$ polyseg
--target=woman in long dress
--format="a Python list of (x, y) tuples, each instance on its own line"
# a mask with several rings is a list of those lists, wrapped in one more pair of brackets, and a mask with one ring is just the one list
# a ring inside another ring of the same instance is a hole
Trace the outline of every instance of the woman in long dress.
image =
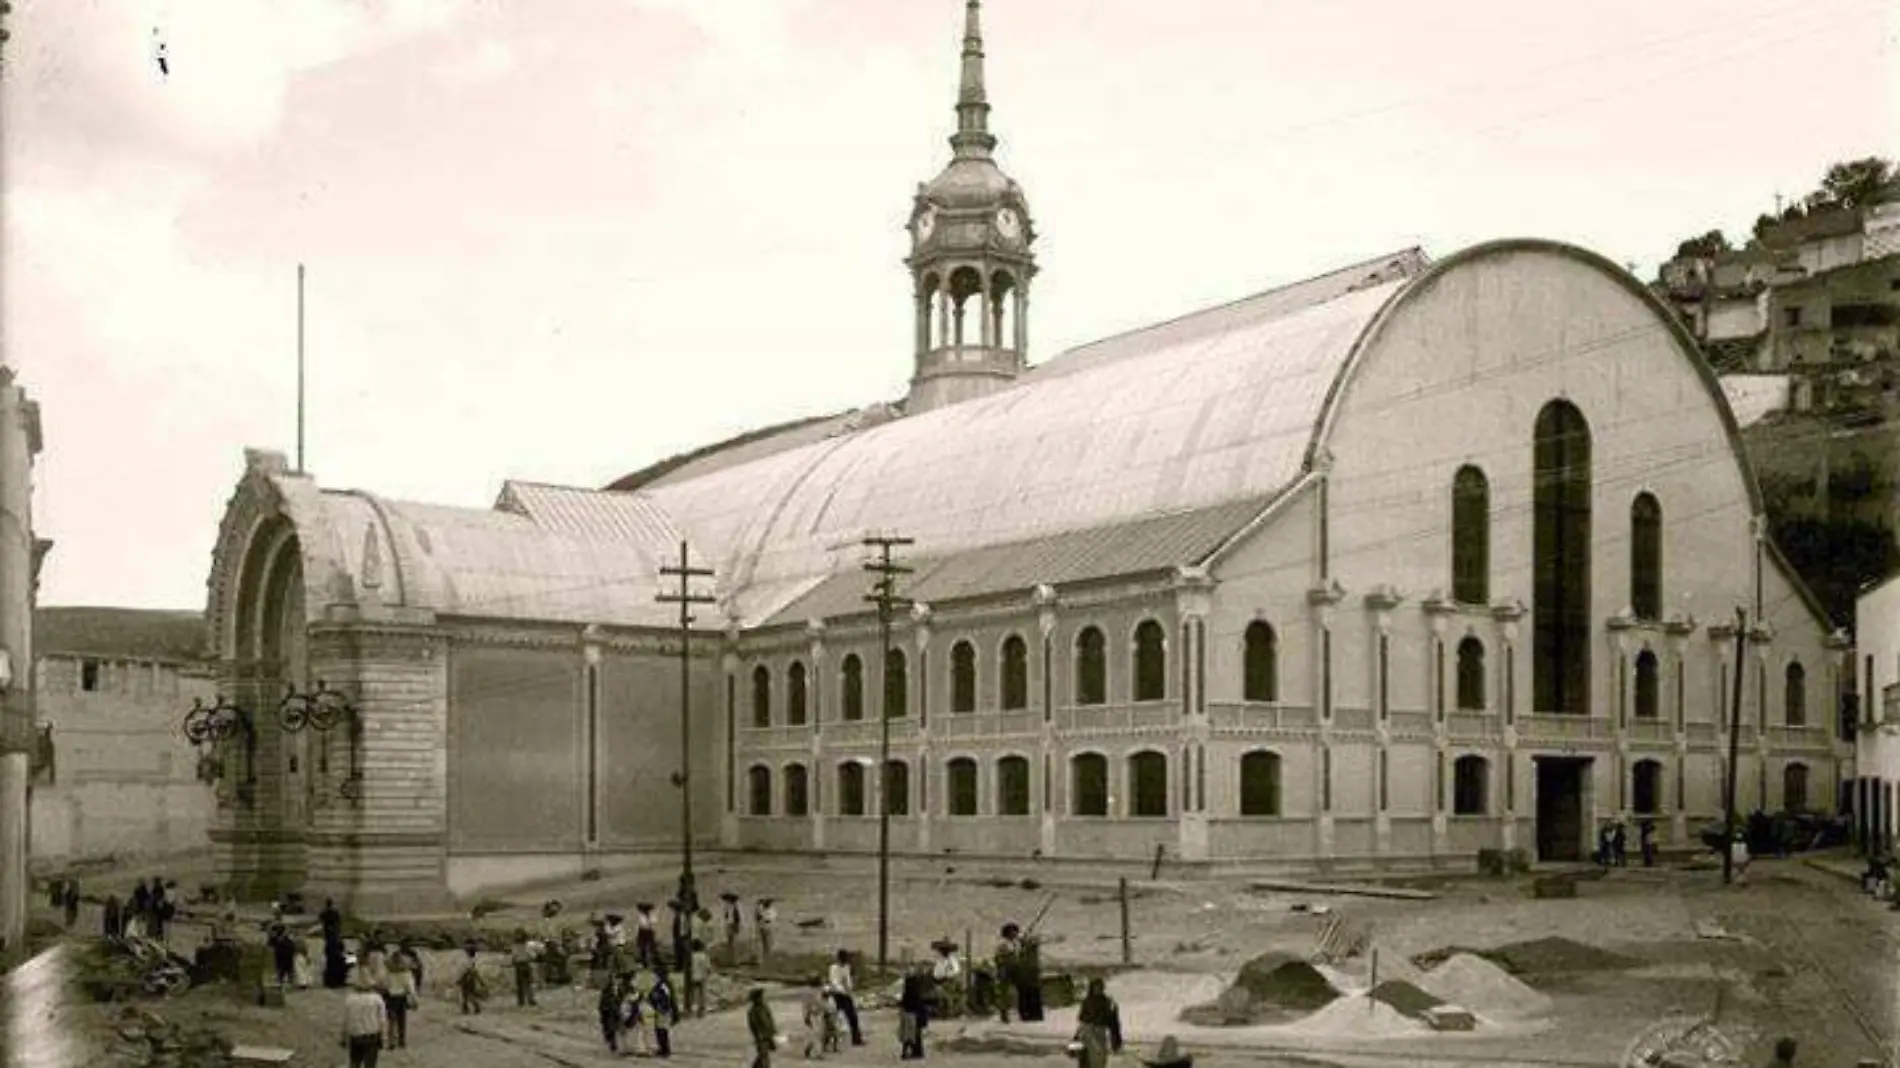
[(1090, 980), (1078, 1014), (1078, 1039), (1082, 1044), (1080, 1068), (1106, 1068), (1110, 1054), (1120, 1051), (1123, 1045), (1118, 1005), (1106, 994), (1104, 980), (1098, 978)]

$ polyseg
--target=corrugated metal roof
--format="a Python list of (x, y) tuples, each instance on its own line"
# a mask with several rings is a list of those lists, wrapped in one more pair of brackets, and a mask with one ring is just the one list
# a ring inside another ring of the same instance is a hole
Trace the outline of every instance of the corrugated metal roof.
[(583, 537), (633, 541), (660, 553), (679, 542), (680, 532), (651, 497), (641, 493), (602, 491), (515, 480), (506, 481), (495, 507), (522, 515), (544, 529)]
[[(1054, 586), (1108, 577), (1148, 573), (1197, 563), (1258, 515), (1273, 499), (1262, 495), (1206, 508), (976, 549), (940, 558), (904, 562), (915, 569), (902, 583), (902, 595), (927, 604), (1028, 589), (1044, 583)], [(785, 606), (765, 621), (775, 625), (858, 614), (872, 610), (864, 599), (870, 585), (866, 574), (854, 568), (820, 581), (810, 592)]]
[(206, 620), (202, 612), (101, 607), (75, 607), (51, 606), (34, 611), (32, 640), (36, 656), (63, 655), (175, 662), (191, 662), (205, 659)]

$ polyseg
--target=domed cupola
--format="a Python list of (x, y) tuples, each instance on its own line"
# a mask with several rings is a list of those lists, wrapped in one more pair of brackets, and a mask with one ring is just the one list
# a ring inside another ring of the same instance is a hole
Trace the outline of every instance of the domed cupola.
[(1009, 385), (1026, 365), (1029, 284), (1036, 270), (1031, 247), (1035, 237), (1023, 191), (994, 161), (996, 138), (989, 132), (979, 0), (968, 0), (955, 134), (950, 139), (954, 157), (934, 179), (918, 187), (909, 224), (913, 251), (906, 261), (914, 280), (916, 328), (915, 368), (907, 409), (912, 414), (990, 393)]

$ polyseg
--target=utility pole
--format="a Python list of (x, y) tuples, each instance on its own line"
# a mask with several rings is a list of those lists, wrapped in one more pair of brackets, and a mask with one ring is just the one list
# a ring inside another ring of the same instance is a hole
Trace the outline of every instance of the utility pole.
[(889, 705), (890, 694), (891, 626), (893, 608), (907, 606), (912, 602), (896, 595), (896, 578), (913, 570), (891, 562), (893, 547), (914, 545), (914, 539), (888, 535), (864, 537), (861, 544), (878, 550), (880, 556), (864, 564), (865, 570), (878, 576), (865, 599), (877, 604), (882, 655), (879, 677), (882, 692), (880, 700), (879, 831), (878, 898), (878, 961), (880, 974), (886, 969), (888, 961), (889, 826), (891, 812), (890, 783), (890, 726), (893, 710)]
[(37, 741), (34, 720), (31, 626), (37, 544), (31, 526), (31, 466), (40, 449), (39, 408), (16, 383), (13, 369), (0, 365), (0, 972), (13, 966), (25, 948), (29, 893), (30, 778)]
[(1736, 798), (1739, 773), (1738, 763), (1739, 740), (1748, 630), (1746, 609), (1738, 606), (1736, 610), (1736, 639), (1734, 676), (1731, 699), (1728, 746), (1728, 771), (1725, 784), (1725, 814), (1723, 852), (1723, 883), (1729, 885), (1733, 877), (1734, 837), (1736, 830)]
[(662, 566), (661, 576), (679, 579), (678, 593), (658, 593), (656, 600), (663, 603), (678, 603), (680, 612), (680, 763), (675, 783), (681, 794), (682, 871), (680, 876), (678, 922), (684, 922), (688, 942), (683, 960), (675, 963), (682, 971), (682, 991), (689, 990), (693, 980), (690, 938), (698, 903), (693, 871), (690, 763), (690, 696), (691, 688), (690, 663), (691, 605), (715, 603), (715, 597), (691, 592), (691, 579), (714, 576), (713, 569), (691, 567), (688, 543), (682, 539), (678, 566)]

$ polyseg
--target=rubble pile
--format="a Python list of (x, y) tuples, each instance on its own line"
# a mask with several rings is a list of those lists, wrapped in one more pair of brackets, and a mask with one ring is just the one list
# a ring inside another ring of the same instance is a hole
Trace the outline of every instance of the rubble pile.
[(233, 1044), (215, 1030), (205, 1025), (186, 1026), (166, 1020), (152, 1012), (129, 1006), (122, 1010), (114, 1025), (114, 1032), (118, 1041), (113, 1053), (118, 1062), (148, 1068), (231, 1068), (235, 1063), (232, 1057)]
[(129, 1000), (141, 996), (157, 996), (181, 991), (189, 986), (189, 963), (152, 943), (138, 939), (90, 941), (74, 958), (78, 984), (94, 1001), (105, 1003)]

